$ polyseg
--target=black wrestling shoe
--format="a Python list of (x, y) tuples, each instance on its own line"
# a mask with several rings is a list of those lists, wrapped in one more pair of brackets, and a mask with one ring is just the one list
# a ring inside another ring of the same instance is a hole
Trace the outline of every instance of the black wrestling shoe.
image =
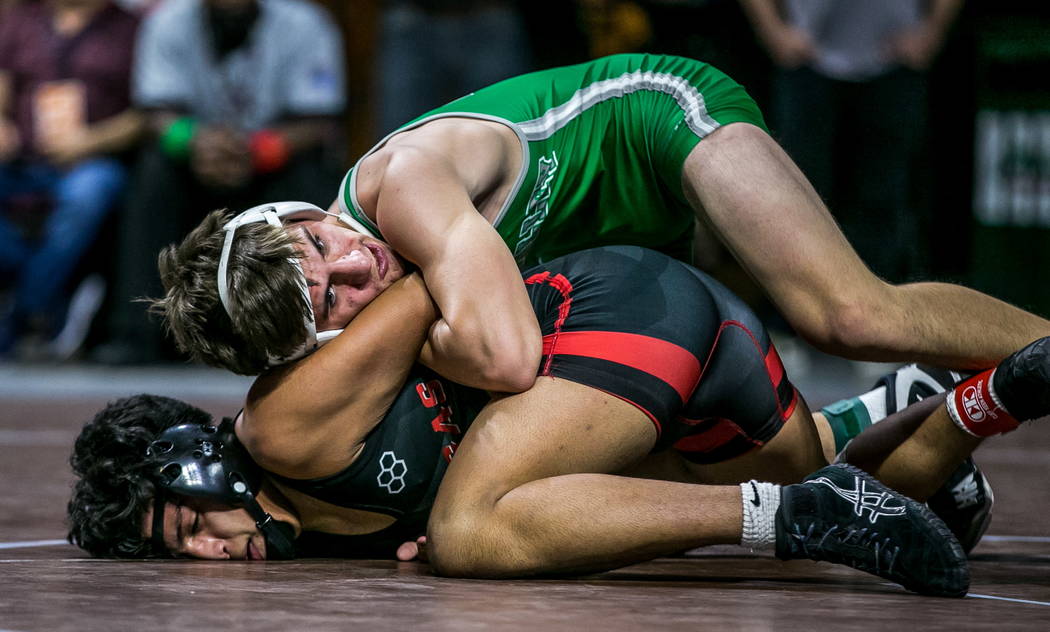
[(843, 564), (871, 573), (899, 584), (912, 591), (935, 596), (962, 597), (968, 592), (969, 578), (966, 556), (958, 542), (944, 523), (925, 506), (890, 489), (859, 469), (849, 465), (835, 464), (821, 469), (807, 477), (802, 483), (783, 487), (780, 506), (776, 515), (776, 556), (782, 560), (809, 559)]
[(964, 551), (968, 553), (976, 546), (987, 529), (991, 521), (991, 512), (994, 502), (993, 492), (985, 477), (971, 457), (961, 464), (938, 491), (927, 500), (927, 504), (945, 523), (959, 541)]

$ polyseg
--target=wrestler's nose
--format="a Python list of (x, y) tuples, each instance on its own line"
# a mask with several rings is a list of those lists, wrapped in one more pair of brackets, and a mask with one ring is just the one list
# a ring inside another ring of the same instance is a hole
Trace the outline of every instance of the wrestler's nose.
[(230, 559), (231, 556), (224, 540), (219, 538), (211, 537), (198, 537), (192, 539), (186, 544), (184, 552), (192, 557), (202, 559), (217, 560)]
[(330, 273), (333, 282), (358, 285), (370, 279), (373, 262), (371, 255), (364, 249), (358, 249), (347, 253), (331, 264)]

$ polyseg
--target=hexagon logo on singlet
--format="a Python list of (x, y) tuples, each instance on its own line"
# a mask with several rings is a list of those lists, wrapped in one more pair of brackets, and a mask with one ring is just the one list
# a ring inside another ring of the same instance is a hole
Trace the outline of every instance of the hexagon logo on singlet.
[(391, 494), (396, 494), (402, 491), (405, 487), (405, 483), (404, 478), (407, 472), (407, 466), (404, 460), (397, 458), (393, 451), (385, 451), (379, 459), (380, 471), (377, 477), (377, 482), (379, 486), (385, 488)]

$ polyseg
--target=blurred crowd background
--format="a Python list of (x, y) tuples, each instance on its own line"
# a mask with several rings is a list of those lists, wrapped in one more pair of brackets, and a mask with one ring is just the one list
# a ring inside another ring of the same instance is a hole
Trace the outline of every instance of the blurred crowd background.
[[(295, 198), (328, 207), (347, 168), (383, 136), (427, 110), (508, 76), (626, 51), (677, 54), (712, 63), (744, 85), (760, 105), (772, 132), (813, 182), (862, 256), (879, 275), (894, 282), (935, 278), (968, 284), (1050, 317), (1050, 13), (1044, 1), (842, 0), (0, 0), (0, 361), (147, 364), (182, 361), (140, 298), (161, 295), (155, 254), (190, 230), (211, 208), (241, 209), (266, 201)], [(729, 256), (712, 240), (696, 261), (750, 301), (774, 328), (787, 328)]]

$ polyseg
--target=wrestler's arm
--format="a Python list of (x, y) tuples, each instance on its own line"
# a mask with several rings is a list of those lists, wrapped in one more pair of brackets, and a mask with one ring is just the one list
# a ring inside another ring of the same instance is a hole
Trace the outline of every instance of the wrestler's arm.
[[(433, 370), (439, 374), (451, 380), (464, 384), (473, 385), (467, 383), (470, 381), (469, 376), (465, 377), (466, 381), (456, 379), (452, 376), (460, 375), (470, 370), (458, 365), (457, 365), (454, 359), (448, 358), (438, 353), (429, 340), (423, 344), (419, 357), (419, 362)], [(328, 210), (330, 213), (337, 214), (341, 212), (341, 208), (338, 199), (333, 201)]]
[(394, 284), (371, 303), (333, 340), (314, 353), (295, 363), (278, 368), (259, 377), (251, 388), (236, 432), (253, 457), (267, 470), (293, 478), (312, 478), (331, 474), (344, 468), (352, 461), (362, 440), (381, 420), (403, 385), (418, 355), (436, 315), (435, 308), (419, 275), (411, 274)]
[(428, 334), (431, 359), (443, 375), (459, 383), (492, 391), (520, 392), (533, 385), (542, 347), (539, 327), (513, 257), (492, 225), (474, 207), (463, 177), (446, 157), (421, 147), (402, 148), (386, 164), (375, 200), (376, 220), (392, 247), (419, 267), (441, 315)]
[(1050, 334), (1050, 322), (969, 288), (942, 283), (888, 284), (872, 274), (846, 240), (816, 192), (783, 150), (759, 128), (743, 123), (721, 127), (698, 144), (687, 159), (683, 176), (683, 188), (743, 266), (754, 276), (800, 334), (823, 350), (854, 359), (884, 361), (915, 360), (939, 366), (970, 369), (992, 366), (1007, 355), (1031, 341)]

